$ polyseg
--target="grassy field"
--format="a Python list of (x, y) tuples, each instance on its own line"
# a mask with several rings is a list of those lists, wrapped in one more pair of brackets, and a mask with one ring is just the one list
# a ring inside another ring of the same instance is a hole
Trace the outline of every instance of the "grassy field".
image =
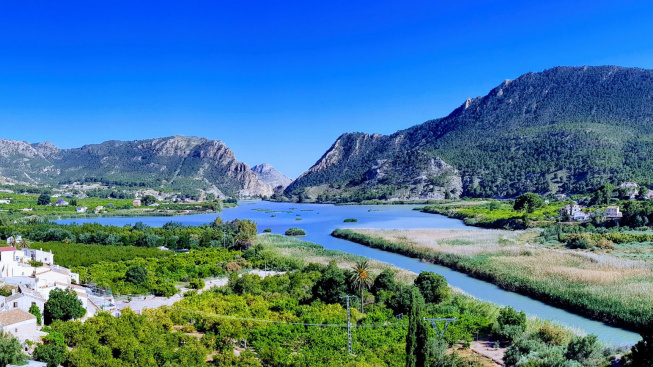
[[(326, 249), (320, 245), (285, 236), (277, 235), (266, 235), (258, 235), (256, 242), (261, 245), (269, 252), (269, 256), (282, 258), (288, 261), (295, 261), (299, 266), (311, 263), (325, 265), (334, 260), (339, 268), (349, 270), (355, 265), (356, 261), (364, 260), (364, 257), (345, 253), (340, 251)], [(412, 283), (417, 274), (406, 270), (397, 268), (389, 264), (374, 260), (369, 260), (371, 271), (371, 275), (376, 276), (382, 271), (386, 269), (391, 269), (397, 272), (396, 279), (404, 283)]]
[(379, 230), (357, 229), (357, 230), (335, 230), (334, 236), (351, 240), (369, 246), (395, 252), (445, 265), (477, 277), (491, 281), (506, 289), (519, 292), (611, 324), (636, 329), (644, 326), (653, 315), (653, 268), (645, 262), (620, 258), (609, 254), (559, 248), (551, 248), (535, 244), (536, 231), (465, 230)]

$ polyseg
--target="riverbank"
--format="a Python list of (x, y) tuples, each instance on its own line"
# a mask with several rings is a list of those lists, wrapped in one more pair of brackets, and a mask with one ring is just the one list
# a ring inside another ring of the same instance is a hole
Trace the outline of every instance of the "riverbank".
[(604, 254), (599, 255), (587, 251), (567, 250), (527, 244), (537, 233), (533, 231), (461, 230), (378, 230), (357, 229), (353, 230), (337, 230), (332, 233), (334, 237), (349, 240), (366, 246), (396, 253), (443, 265), (495, 284), (501, 287), (612, 325), (638, 330), (646, 326), (653, 314), (653, 269), (644, 263), (620, 259)]

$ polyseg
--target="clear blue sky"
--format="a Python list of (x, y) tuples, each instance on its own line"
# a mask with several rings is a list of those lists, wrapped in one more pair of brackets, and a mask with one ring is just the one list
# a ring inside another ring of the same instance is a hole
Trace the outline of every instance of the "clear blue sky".
[(251, 165), (266, 161), (294, 178), (314, 163), (341, 133), (356, 131), (387, 134), (449, 113), (467, 98), (483, 95), (504, 80), (559, 65), (617, 65), (653, 68), (653, 3), (649, 1), (333, 1), (87, 1), (22, 1), (0, 0), (0, 138), (33, 142), (50, 141), (64, 149), (112, 139), (130, 140), (182, 134), (222, 140), (235, 151), (237, 158)]

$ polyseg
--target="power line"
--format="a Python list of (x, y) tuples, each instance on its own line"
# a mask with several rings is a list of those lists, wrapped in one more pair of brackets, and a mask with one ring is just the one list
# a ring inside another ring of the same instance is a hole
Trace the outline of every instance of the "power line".
[[(216, 314), (203, 311), (189, 309), (173, 306), (167, 306), (168, 308), (191, 313), (195, 313), (210, 317), (233, 320), (236, 321), (243, 321), (267, 323), (274, 324), (292, 325), (303, 326), (330, 327), (351, 327), (351, 324), (325, 324), (313, 323), (291, 322), (274, 320), (258, 319)], [(358, 328), (364, 327), (371, 328), (396, 327), (401, 327), (405, 325), (389, 324), (363, 324), (359, 325), (354, 326)]]

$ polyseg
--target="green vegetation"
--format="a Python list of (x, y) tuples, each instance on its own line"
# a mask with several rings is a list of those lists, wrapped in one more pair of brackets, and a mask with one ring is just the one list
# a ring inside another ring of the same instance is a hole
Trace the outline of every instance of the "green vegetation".
[(27, 356), (22, 352), (22, 348), (20, 343), (17, 339), (7, 332), (3, 331), (0, 331), (0, 367), (5, 367), (11, 364), (14, 365), (20, 365), (24, 364), (27, 360)]
[[(52, 322), (43, 343), (36, 346), (33, 357), (52, 366), (62, 365), (71, 367), (97, 365), (270, 366), (378, 365), (404, 366), (412, 354), (406, 354), (410, 343), (428, 365), (481, 367), (475, 358), (463, 357), (453, 350), (458, 341), (472, 341), (475, 336), (494, 339), (493, 331), (503, 313), (498, 307), (450, 290), (438, 275), (421, 273), (413, 283), (414, 275), (382, 263), (343, 253), (279, 235), (262, 235), (254, 239), (252, 246), (243, 251), (219, 248), (199, 248), (190, 252), (152, 258), (138, 258), (79, 266), (80, 275), (124, 295), (146, 291), (150, 283), (188, 282), (190, 288), (200, 289), (204, 287), (202, 279), (220, 274), (229, 274), (228, 284), (201, 292), (189, 292), (173, 306), (143, 311), (142, 316), (125, 309), (118, 318), (102, 312), (82, 323), (74, 320)], [(364, 314), (354, 307), (351, 311), (354, 356), (346, 353), (347, 338), (345, 328), (347, 315), (340, 296), (356, 292), (365, 306)], [(520, 337), (542, 340), (551, 334), (562, 335), (561, 348), (572, 348), (570, 333), (547, 323), (549, 334), (538, 333), (537, 324), (529, 322)], [(431, 327), (423, 323), (422, 317), (456, 317), (459, 321), (450, 325), (442, 338), (437, 337)], [(287, 272), (262, 278), (254, 274), (238, 273), (247, 268), (265, 265)], [(249, 347), (236, 356), (233, 351), (245, 341)], [(414, 317), (397, 318), (399, 313), (408, 314), (415, 305)], [(414, 326), (418, 329), (414, 342), (408, 342)]]
[(340, 160), (327, 164), (319, 160), (312, 170), (293, 182), (284, 193), (297, 196), (324, 185), (348, 185), (352, 189), (369, 187), (369, 174), (382, 160), (398, 167), (383, 184), (396, 186), (412, 176), (411, 167), (420, 162), (422, 156), (439, 158), (456, 169), (462, 184), (462, 195), (468, 197), (514, 197), (527, 192), (544, 193), (585, 193), (609, 181), (613, 184), (632, 180), (650, 187), (653, 182), (653, 147), (650, 143), (653, 132), (651, 121), (653, 108), (645, 96), (651, 93), (651, 70), (602, 66), (598, 67), (558, 67), (538, 73), (529, 73), (498, 86), (486, 96), (469, 100), (443, 118), (431, 120), (387, 136), (371, 135), (359, 133), (343, 134), (333, 146), (338, 155), (325, 154), (324, 158), (338, 156)]
[[(180, 253), (170, 256), (155, 258), (134, 258), (130, 260), (113, 262), (102, 262), (87, 266), (72, 267), (72, 270), (80, 274), (80, 280), (84, 283), (95, 283), (99, 288), (110, 289), (116, 294), (152, 294), (169, 297), (179, 292), (174, 286), (175, 282), (186, 281), (196, 278), (206, 278), (224, 275), (229, 264), (235, 261), (240, 252), (219, 248), (210, 248), (199, 250), (192, 250), (188, 253)], [(247, 261), (241, 261), (239, 266), (245, 265)]]
[[(475, 277), (490, 281), (505, 289), (518, 292), (608, 323), (637, 330), (649, 322), (653, 305), (653, 293), (648, 291), (653, 283), (653, 272), (648, 264), (622, 260), (609, 255), (581, 254), (574, 252), (520, 246), (528, 239), (519, 239), (519, 236), (534, 236), (533, 232), (522, 233), (493, 231), (410, 231), (352, 230), (338, 229), (331, 235), (368, 246), (444, 265)], [(448, 238), (455, 238), (457, 242), (451, 242)], [(462, 238), (469, 238), (466, 243)]]
[[(518, 201), (479, 200), (446, 202), (441, 204), (431, 205), (415, 209), (426, 213), (439, 214), (454, 218), (463, 220), (466, 225), (488, 228), (507, 229), (523, 229), (529, 227), (547, 226), (557, 221), (558, 217), (563, 206), (570, 202), (554, 202), (547, 205), (536, 194), (527, 194)], [(528, 216), (523, 215), (525, 210)]]
[(545, 207), (546, 205), (544, 201), (538, 194), (530, 193), (526, 193), (516, 198), (514, 202), (513, 209), (517, 211), (524, 211), (529, 214), (533, 213), (537, 209)]
[(306, 233), (303, 229), (295, 227), (291, 228), (289, 228), (289, 229), (285, 231), (285, 235), (288, 236), (305, 236), (306, 234)]
[(117, 262), (131, 260), (135, 258), (161, 258), (176, 255), (171, 251), (162, 251), (156, 248), (115, 245), (105, 245), (99, 246), (91, 244), (52, 242), (44, 242), (34, 246), (46, 251), (52, 251), (56, 263), (67, 268), (82, 266), (88, 266), (102, 262)]
[(0, 237), (7, 238), (14, 234), (20, 234), (25, 238), (34, 241), (113, 245), (148, 247), (155, 247), (164, 246), (170, 249), (213, 247), (221, 247), (227, 244), (241, 248), (247, 248), (256, 235), (257, 229), (256, 224), (249, 220), (236, 220), (224, 223), (219, 218), (214, 223), (198, 226), (186, 226), (173, 222), (169, 222), (160, 228), (150, 227), (139, 222), (132, 226), (119, 227), (115, 226), (105, 226), (94, 223), (60, 225), (52, 223), (34, 224), (19, 224), (7, 223), (0, 227)]
[(358, 219), (354, 218), (348, 218), (343, 221), (345, 223), (353, 223), (358, 222)]
[(53, 289), (50, 293), (49, 298), (44, 307), (44, 316), (46, 325), (50, 325), (53, 321), (60, 320), (64, 321), (81, 318), (85, 315), (86, 311), (81, 302), (74, 291), (70, 289), (65, 290), (59, 289)]
[(32, 304), (29, 309), (29, 313), (35, 316), (37, 320), (37, 325), (42, 325), (42, 321), (41, 312), (39, 308), (36, 304)]

